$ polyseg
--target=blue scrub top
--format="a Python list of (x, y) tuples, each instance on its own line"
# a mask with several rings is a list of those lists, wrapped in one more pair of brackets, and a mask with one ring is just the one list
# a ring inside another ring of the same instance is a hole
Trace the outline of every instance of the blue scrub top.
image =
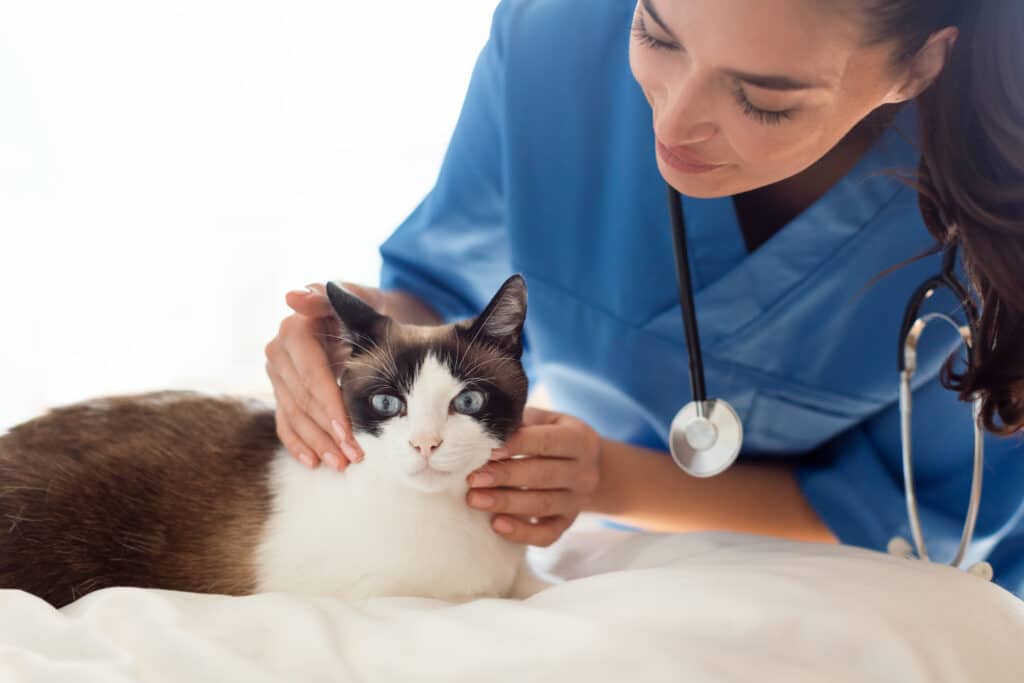
[[(607, 438), (666, 451), (670, 420), (691, 397), (665, 190), (656, 162), (650, 107), (630, 72), (627, 53), (634, 0), (504, 0), (496, 11), (489, 41), (478, 60), (459, 121), (434, 189), (382, 247), (382, 288), (410, 290), (450, 320), (477, 315), (510, 273), (524, 273), (529, 290), (525, 361), (531, 380), (545, 383), (557, 409), (584, 418)], [(941, 268), (938, 255), (909, 265), (867, 287), (874, 276), (935, 246), (920, 217), (915, 191), (884, 172), (917, 168), (912, 110), (907, 108), (845, 179), (751, 254), (747, 252), (731, 199), (683, 199), (708, 392), (733, 404), (745, 424), (744, 460), (784, 459), (793, 463), (802, 491), (832, 532), (845, 543), (883, 550), (895, 534), (911, 539), (903, 493), (898, 406), (897, 339), (904, 307), (914, 288)], [(939, 368), (959, 343), (952, 331), (929, 329), (922, 341), (913, 397), (915, 470), (924, 533), (933, 559), (949, 561), (955, 553), (968, 501), (973, 443), (970, 408), (938, 383)], [(984, 493), (969, 562), (989, 559), (1002, 586), (1024, 596), (1024, 450), (1019, 439), (987, 436)], [(928, 310), (957, 311), (953, 297), (935, 296)]]

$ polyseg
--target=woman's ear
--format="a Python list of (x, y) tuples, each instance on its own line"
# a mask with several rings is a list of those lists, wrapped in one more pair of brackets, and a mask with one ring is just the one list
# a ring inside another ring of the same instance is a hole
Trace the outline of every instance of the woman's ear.
[(913, 99), (922, 93), (936, 80), (948, 63), (959, 34), (958, 27), (946, 27), (930, 36), (927, 42), (909, 61), (905, 67), (905, 73), (900, 83), (889, 93), (884, 102), (885, 104), (900, 103)]

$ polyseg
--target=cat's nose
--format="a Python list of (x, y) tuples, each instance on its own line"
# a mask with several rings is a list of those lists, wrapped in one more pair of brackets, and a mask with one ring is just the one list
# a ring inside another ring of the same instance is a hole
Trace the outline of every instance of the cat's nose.
[(412, 436), (409, 442), (412, 447), (420, 452), (421, 455), (427, 460), (442, 443), (442, 438), (437, 432), (420, 432)]

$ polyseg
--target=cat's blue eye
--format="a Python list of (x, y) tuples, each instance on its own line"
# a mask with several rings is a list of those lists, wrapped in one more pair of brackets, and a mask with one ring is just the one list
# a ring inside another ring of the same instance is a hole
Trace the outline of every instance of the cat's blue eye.
[(399, 398), (395, 396), (386, 394), (376, 394), (371, 397), (371, 404), (375, 411), (381, 415), (387, 417), (392, 417), (399, 414), (404, 408), (404, 402)]
[(466, 390), (459, 394), (453, 401), (453, 408), (456, 412), (467, 415), (472, 415), (478, 413), (484, 404), (484, 394), (477, 390)]

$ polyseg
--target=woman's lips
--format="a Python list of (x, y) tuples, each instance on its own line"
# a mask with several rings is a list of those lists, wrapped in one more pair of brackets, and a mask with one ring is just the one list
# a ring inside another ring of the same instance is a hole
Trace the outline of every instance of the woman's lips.
[(726, 165), (710, 163), (680, 147), (670, 148), (659, 141), (655, 141), (657, 149), (659, 155), (666, 164), (679, 171), (690, 174), (697, 174), (710, 172)]

